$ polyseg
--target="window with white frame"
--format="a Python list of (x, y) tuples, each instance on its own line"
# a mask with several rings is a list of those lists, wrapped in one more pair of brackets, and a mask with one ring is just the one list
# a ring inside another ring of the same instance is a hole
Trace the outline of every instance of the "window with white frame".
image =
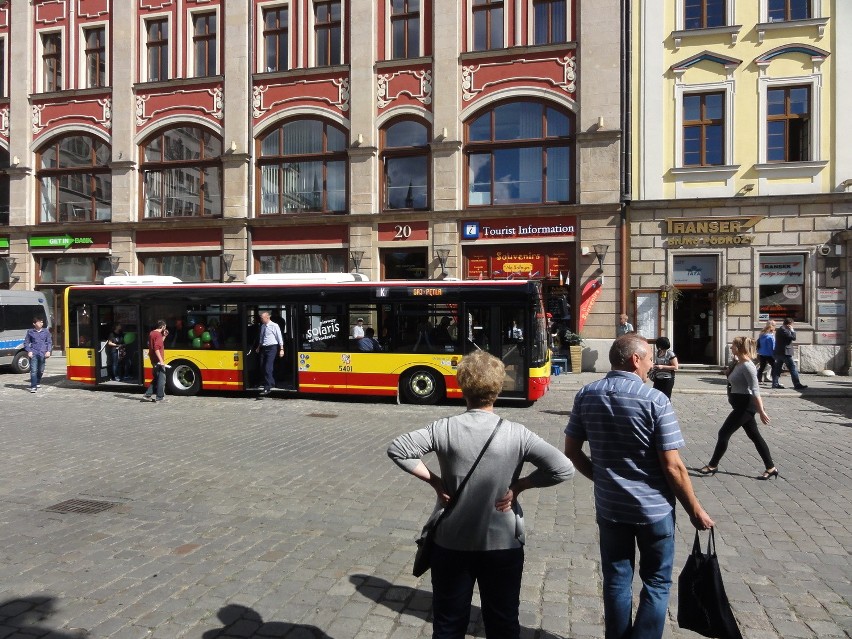
[(218, 17), (216, 12), (195, 12), (191, 14), (192, 28), (192, 68), (194, 77), (203, 77), (217, 75), (218, 71)]
[(314, 36), (316, 66), (327, 66), (338, 65), (342, 63), (342, 12), (340, 0), (315, 0), (314, 5)]
[(168, 80), (170, 76), (169, 69), (169, 23), (166, 17), (145, 20), (146, 40), (146, 68), (147, 72), (146, 81), (152, 82)]
[(472, 34), (472, 51), (478, 51), (500, 49), (504, 47), (504, 0), (472, 0), (471, 12)]
[(421, 54), (420, 42), (421, 38), (421, 0), (391, 0), (390, 22), (391, 38), (391, 57), (395, 59), (418, 58)]
[(107, 87), (107, 73), (106, 28), (102, 25), (83, 28), (84, 52), (85, 84), (87, 88)]
[(813, 17), (811, 9), (812, 0), (767, 0), (767, 22), (784, 22), (788, 21), (809, 19)]
[(40, 34), (42, 65), (42, 84), (41, 88), (43, 92), (59, 91), (63, 89), (62, 41), (61, 32), (43, 32)]
[(766, 162), (803, 162), (812, 159), (810, 153), (811, 121), (811, 86), (785, 86), (766, 88)]
[(693, 29), (701, 29), (725, 26), (726, 22), (726, 0), (684, 0), (684, 29), (688, 30)]
[(263, 42), (263, 51), (262, 72), (286, 71), (289, 67), (289, 9), (287, 5), (282, 5), (263, 9), (263, 30), (262, 34)]
[(533, 43), (537, 45), (562, 43), (568, 40), (567, 34), (568, 6), (567, 0), (533, 0), (533, 7), (534, 29)]

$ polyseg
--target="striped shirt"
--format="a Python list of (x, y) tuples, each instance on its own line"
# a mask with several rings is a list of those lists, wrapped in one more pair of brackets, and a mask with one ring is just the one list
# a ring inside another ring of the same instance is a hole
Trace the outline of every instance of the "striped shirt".
[(660, 392), (644, 384), (637, 374), (623, 371), (610, 371), (605, 378), (587, 385), (577, 393), (565, 434), (573, 439), (589, 442), (593, 472), (596, 509), (598, 517), (618, 523), (635, 524), (650, 524), (667, 515), (674, 507), (674, 494), (665, 477), (657, 451), (675, 450), (685, 446), (670, 400)]

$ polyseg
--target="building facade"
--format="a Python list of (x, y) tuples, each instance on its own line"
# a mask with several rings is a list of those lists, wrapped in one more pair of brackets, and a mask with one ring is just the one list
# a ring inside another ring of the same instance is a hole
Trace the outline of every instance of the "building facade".
[(797, 326), (800, 366), (803, 371), (848, 370), (850, 358), (849, 310), (850, 286), (849, 228), (852, 223), (852, 156), (841, 114), (852, 109), (852, 92), (843, 72), (852, 61), (852, 3), (827, 0), (670, 0), (662, 3), (646, 0), (634, 3), (631, 19), (632, 163), (630, 221), (630, 304), (639, 330), (646, 336), (669, 335), (682, 363), (721, 364), (729, 357), (727, 347), (735, 335), (755, 335), (769, 321), (792, 317)]
[(0, 49), (4, 74), (0, 102), (0, 212), (0, 285), (52, 292), (56, 317), (61, 318), (61, 293), (68, 284), (99, 282), (112, 273), (173, 275), (185, 281), (239, 281), (251, 273), (360, 271), (373, 279), (486, 279), (520, 277), (541, 279), (554, 317), (591, 338), (610, 337), (627, 288), (620, 266), (625, 227), (622, 206), (622, 29), (620, 0), (462, 0), (446, 3), (435, 0), (11, 0), (0, 5)]

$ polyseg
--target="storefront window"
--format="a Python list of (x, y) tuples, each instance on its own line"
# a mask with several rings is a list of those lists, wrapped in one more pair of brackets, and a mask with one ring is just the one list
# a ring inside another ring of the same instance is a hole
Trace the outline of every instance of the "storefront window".
[(574, 126), (572, 114), (542, 103), (517, 101), (501, 104), (492, 108), (468, 123), (465, 153), (468, 171), (468, 206), (570, 203), (574, 196), (571, 182), (574, 144)]
[(787, 317), (800, 322), (806, 321), (805, 294), (805, 272), (806, 260), (804, 254), (761, 255), (759, 259), (759, 322), (771, 319), (782, 320)]
[(387, 251), (382, 253), (382, 262), (384, 270), (384, 279), (391, 280), (422, 280), (427, 279), (427, 254), (425, 250), (413, 250), (411, 251)]
[(40, 283), (102, 283), (105, 277), (112, 273), (108, 257), (79, 256), (80, 257), (43, 257), (40, 261)]
[(346, 256), (341, 252), (336, 253), (292, 253), (257, 255), (256, 272), (261, 273), (335, 273), (346, 272)]
[(194, 255), (170, 255), (168, 256), (150, 256), (142, 259), (142, 274), (172, 276), (177, 278), (184, 282), (217, 282), (221, 281), (220, 259), (218, 255), (214, 256)]

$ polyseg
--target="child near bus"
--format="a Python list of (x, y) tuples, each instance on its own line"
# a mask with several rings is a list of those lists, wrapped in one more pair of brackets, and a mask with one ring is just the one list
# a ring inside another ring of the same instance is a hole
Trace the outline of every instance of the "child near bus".
[(45, 360), (51, 356), (52, 346), (52, 340), (49, 330), (44, 328), (44, 318), (39, 316), (33, 317), (33, 328), (28, 330), (25, 337), (24, 345), (24, 349), (30, 359), (30, 393), (36, 393), (41, 386), (40, 382), (43, 376), (45, 365)]

